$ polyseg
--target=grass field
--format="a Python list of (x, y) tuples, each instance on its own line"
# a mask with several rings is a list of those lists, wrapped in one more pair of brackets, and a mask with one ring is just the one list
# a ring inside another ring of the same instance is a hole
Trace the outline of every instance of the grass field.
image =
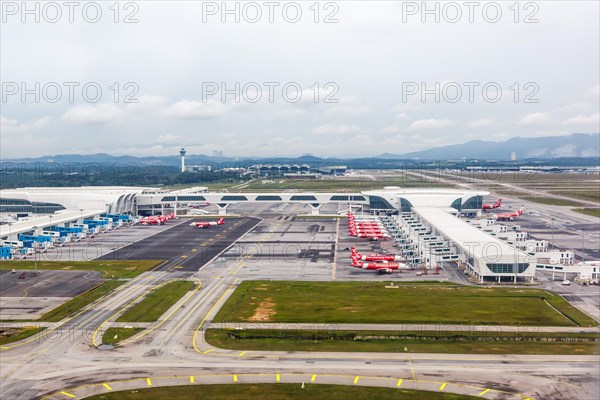
[(29, 329), (20, 328), (16, 329), (3, 329), (0, 333), (0, 345), (3, 345), (19, 341), (28, 338), (37, 334), (43, 331), (45, 327)]
[(127, 310), (117, 319), (117, 322), (154, 322), (193, 287), (194, 283), (190, 281), (175, 281), (169, 283), (162, 287), (151, 292), (144, 299)]
[(131, 337), (139, 332), (144, 330), (144, 328), (129, 328), (115, 327), (111, 327), (106, 330), (102, 338), (102, 343), (105, 344), (114, 345), (121, 341), (125, 340)]
[[(462, 354), (600, 354), (599, 334), (575, 334), (523, 332), (516, 334), (511, 332), (433, 331), (343, 331), (285, 330), (278, 329), (262, 330), (256, 329), (242, 330), (208, 329), (205, 335), (206, 341), (215, 347), (238, 350), (291, 351), (355, 352), (447, 353)], [(574, 338), (582, 338), (582, 341), (572, 341)]]
[(532, 202), (543, 204), (559, 206), (567, 206), (574, 207), (581, 206), (582, 204), (574, 201), (563, 199), (559, 199), (548, 197), (525, 196), (521, 197), (521, 199)]
[(573, 209), (573, 211), (579, 213), (587, 215), (594, 216), (598, 218), (600, 218), (600, 208), (575, 208), (577, 209)]
[[(37, 268), (40, 270), (66, 270), (89, 271), (98, 271), (102, 273), (101, 277), (106, 278), (117, 278), (119, 279), (136, 277), (142, 273), (151, 269), (160, 262), (156, 260), (119, 260), (117, 261), (37, 261)], [(10, 270), (14, 269), (21, 270), (34, 270), (34, 261), (29, 260), (25, 261), (17, 260), (19, 261), (2, 261), (0, 264), (0, 270)]]
[(491, 325), (579, 326), (598, 325), (593, 320), (576, 309), (561, 297), (550, 292), (534, 289), (517, 289), (501, 287), (487, 288), (435, 283), (399, 283), (399, 289), (385, 289), (383, 282), (309, 282), (284, 281), (246, 281), (241, 283), (215, 317), (213, 322), (296, 322), (319, 323), (432, 323)]
[(578, 199), (597, 202), (600, 203), (600, 191), (598, 188), (598, 183), (596, 183), (595, 186), (589, 187), (584, 190), (559, 191), (551, 191), (551, 193)]
[(56, 322), (82, 309), (92, 302), (105, 295), (126, 282), (123, 281), (107, 281), (91, 289), (51, 310), (39, 318), (39, 321)]
[(401, 389), (335, 385), (306, 384), (303, 390), (299, 390), (300, 384), (281, 384), (250, 384), (179, 386), (144, 389), (132, 391), (112, 392), (86, 398), (88, 400), (192, 400), (200, 399), (209, 400), (247, 400), (251, 399), (278, 400), (309, 400), (324, 399), (347, 400), (371, 400), (375, 399), (388, 400), (474, 400), (478, 397), (445, 393)]

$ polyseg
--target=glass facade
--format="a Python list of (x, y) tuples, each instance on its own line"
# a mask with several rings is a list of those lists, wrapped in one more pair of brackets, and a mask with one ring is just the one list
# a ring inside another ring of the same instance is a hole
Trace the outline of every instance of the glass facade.
[(407, 200), (403, 198), (400, 198), (400, 204), (401, 212), (411, 212), (412, 206), (412, 204)]
[(333, 201), (349, 201), (349, 196), (337, 195), (333, 195), (330, 200)]
[(293, 201), (315, 201), (317, 200), (315, 196), (309, 195), (293, 195), (295, 196), (291, 196), (290, 200)]
[[(529, 267), (530, 263), (486, 263), (486, 266), (494, 273), (522, 273)], [(518, 269), (517, 267), (518, 264)]]
[(461, 208), (462, 200), (463, 199), (459, 198), (455, 200), (454, 201), (451, 205), (451, 207), (459, 211), (461, 211)]
[(482, 196), (473, 196), (463, 203), (462, 208), (464, 210), (480, 210), (482, 207)]
[[(204, 196), (198, 195), (189, 195), (185, 196), (177, 196), (177, 200), (178, 201), (204, 201), (206, 200)], [(176, 198), (175, 196), (165, 196), (160, 200), (163, 202), (175, 202)]]
[(373, 209), (394, 209), (394, 208), (388, 201), (383, 198), (379, 196), (369, 196), (369, 200), (370, 208)]
[(0, 212), (5, 213), (23, 213), (46, 214), (50, 214), (60, 210), (64, 210), (66, 208), (59, 204), (40, 202), (30, 202), (26, 200), (18, 199), (0, 199)]
[(246, 196), (234, 195), (226, 195), (221, 198), (221, 201), (246, 201), (248, 200)]
[(256, 201), (282, 201), (282, 199), (280, 196), (272, 195), (260, 195), (256, 197)]

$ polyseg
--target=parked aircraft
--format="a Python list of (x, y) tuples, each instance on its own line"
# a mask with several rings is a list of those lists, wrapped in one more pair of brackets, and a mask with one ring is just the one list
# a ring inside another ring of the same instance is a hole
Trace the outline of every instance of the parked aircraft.
[(213, 226), (223, 225), (224, 223), (224, 217), (221, 217), (220, 219), (216, 221), (196, 222), (192, 222), (189, 226), (194, 226), (198, 228), (209, 228)]
[(502, 200), (503, 199), (499, 198), (496, 203), (492, 204), (483, 204), (482, 206), (482, 210), (488, 210), (498, 208), (501, 206)]
[(382, 273), (391, 273), (395, 270), (403, 269), (408, 267), (405, 263), (364, 263), (358, 259), (354, 258), (351, 265), (352, 267), (364, 269), (369, 270), (373, 270)]
[(375, 254), (363, 255), (358, 252), (354, 247), (351, 247), (351, 251), (352, 253), (351, 257), (357, 259), (361, 261), (402, 261), (402, 257), (395, 255), (387, 255)]
[(502, 213), (494, 214), (496, 219), (499, 221), (511, 221), (523, 214), (523, 210), (521, 207), (518, 211), (509, 213)]

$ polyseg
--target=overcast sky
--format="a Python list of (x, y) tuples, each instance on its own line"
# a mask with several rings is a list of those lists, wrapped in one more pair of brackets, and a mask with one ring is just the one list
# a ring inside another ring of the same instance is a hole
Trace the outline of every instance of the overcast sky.
[[(452, 4), (429, 2), (430, 8), (439, 7), (439, 23), (435, 14), (424, 14), (420, 2), (339, 1), (319, 4), (318, 16), (312, 2), (299, 2), (302, 15), (297, 18), (297, 5), (279, 1), (273, 8), (260, 1), (253, 8), (238, 2), (240, 20), (233, 14), (223, 14), (220, 2), (168, 1), (141, 1), (122, 3), (117, 16), (111, 2), (98, 2), (102, 15), (95, 24), (96, 6), (82, 1), (72, 12), (73, 23), (69, 22), (69, 8), (62, 6), (59, 20), (56, 9), (39, 2), (39, 17), (24, 13), (20, 2), (2, 2), (0, 71), (2, 83), (1, 159), (71, 153), (87, 154), (101, 152), (117, 155), (176, 155), (183, 145), (191, 155), (221, 150), (225, 156), (297, 156), (307, 152), (320, 156), (365, 156), (388, 152), (397, 154), (476, 139), (503, 140), (516, 136), (539, 136), (599, 132), (599, 7), (596, 1), (551, 1), (521, 2), (517, 12), (512, 1), (500, 1), (491, 5), (481, 2), (471, 10), (463, 1)], [(215, 87), (223, 84), (229, 93), (216, 93)], [(234, 98), (239, 83), (239, 102)], [(124, 23), (125, 17), (139, 22)], [(86, 84), (87, 98), (81, 91)]]

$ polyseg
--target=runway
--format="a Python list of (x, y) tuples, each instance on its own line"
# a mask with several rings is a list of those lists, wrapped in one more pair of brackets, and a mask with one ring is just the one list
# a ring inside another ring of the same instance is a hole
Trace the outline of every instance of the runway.
[(99, 260), (135, 259), (140, 260), (167, 260), (167, 262), (158, 269), (164, 271), (171, 270), (195, 272), (228, 247), (258, 223), (260, 219), (248, 217), (242, 218), (227, 218), (224, 225), (203, 229), (190, 226), (191, 223), (203, 220), (185, 220), (162, 232), (139, 241), (102, 256)]

